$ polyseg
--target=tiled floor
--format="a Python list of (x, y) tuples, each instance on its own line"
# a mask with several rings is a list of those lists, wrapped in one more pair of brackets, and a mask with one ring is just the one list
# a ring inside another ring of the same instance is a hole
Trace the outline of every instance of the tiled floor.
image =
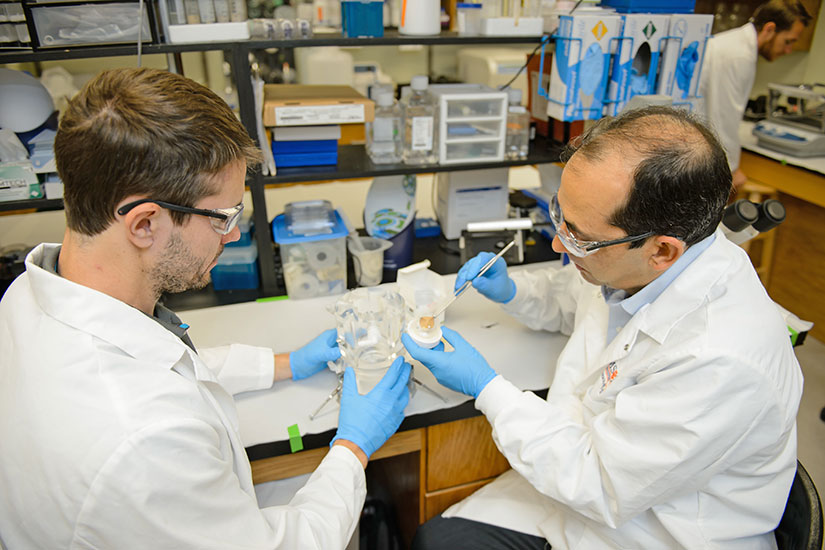
[(811, 476), (820, 494), (820, 499), (825, 501), (825, 424), (820, 418), (820, 414), (825, 404), (825, 344), (812, 338), (807, 338), (803, 345), (796, 348), (797, 357), (802, 367), (805, 379), (803, 395), (797, 419), (798, 435), (798, 457), (800, 461)]

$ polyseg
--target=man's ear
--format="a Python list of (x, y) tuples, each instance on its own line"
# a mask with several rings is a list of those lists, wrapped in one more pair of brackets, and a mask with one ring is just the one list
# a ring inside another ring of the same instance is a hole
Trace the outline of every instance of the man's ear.
[(116, 215), (123, 225), (127, 239), (138, 248), (145, 249), (151, 247), (158, 238), (158, 232), (164, 223), (162, 213), (163, 208), (153, 203), (143, 203), (133, 208), (124, 215)]
[(649, 258), (650, 267), (659, 272), (663, 272), (679, 259), (686, 249), (685, 243), (675, 237), (658, 235), (652, 238), (653, 252)]
[(772, 21), (768, 21), (763, 25), (761, 30), (757, 33), (761, 43), (771, 40), (776, 33), (776, 23)]

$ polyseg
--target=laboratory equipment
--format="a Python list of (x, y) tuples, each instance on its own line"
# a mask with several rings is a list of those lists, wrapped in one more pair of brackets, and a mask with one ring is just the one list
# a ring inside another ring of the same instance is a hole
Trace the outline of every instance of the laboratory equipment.
[(214, 290), (249, 289), (259, 288), (258, 263), (257, 265), (258, 250), (256, 244), (252, 243), (243, 246), (225, 247), (218, 259), (217, 263), (210, 273)]
[(385, 287), (372, 287), (352, 290), (341, 296), (329, 310), (335, 318), (342, 366), (340, 371), (347, 367), (354, 368), (359, 393), (366, 394), (378, 383), (395, 359), (402, 352), (401, 334), (406, 324), (406, 305), (400, 294)]
[(530, 116), (526, 108), (521, 105), (522, 92), (518, 89), (508, 89), (508, 98), (509, 102), (507, 118), (505, 149), (505, 154), (508, 159), (514, 160), (527, 158), (529, 148), (530, 132)]
[(507, 217), (508, 203), (508, 168), (493, 168), (489, 169), (437, 173), (436, 188), (437, 197), (435, 211), (445, 238), (450, 239), (458, 239), (469, 222), (476, 222), (500, 220)]
[(484, 47), (461, 48), (457, 53), (458, 77), (462, 82), (480, 84), (496, 90), (512, 81), (508, 87), (520, 89), (522, 93), (522, 99), (528, 97), (528, 75), (526, 70), (518, 74), (532, 48), (510, 47), (500, 47), (496, 48)]
[(768, 115), (767, 120), (757, 123), (751, 132), (757, 139), (758, 145), (797, 157), (825, 156), (825, 84), (797, 85), (768, 84), (769, 94), (767, 111)]
[(5, 128), (17, 133), (27, 132), (35, 129), (44, 124), (55, 110), (53, 101), (46, 87), (36, 78), (26, 72), (4, 68), (0, 68), (0, 128)]
[(364, 222), (366, 231), (369, 235), (389, 240), (393, 245), (384, 252), (384, 269), (390, 271), (397, 270), (410, 264), (412, 259), (414, 232), (416, 176), (410, 173), (406, 175), (380, 176), (374, 179), (367, 193), (364, 209)]
[(440, 20), (441, 12), (441, 5), (439, 0), (403, 0), (401, 10), (399, 33), (405, 35), (438, 35), (441, 31), (441, 24)]
[(432, 164), (438, 162), (438, 129), (436, 125), (437, 107), (432, 95), (428, 91), (428, 77), (424, 75), (417, 75), (412, 77), (410, 85), (411, 93), (402, 103), (404, 125), (403, 144), (403, 160), (405, 164)]
[(391, 92), (383, 89), (376, 94), (376, 107), (373, 122), (366, 122), (366, 148), (371, 161), (376, 164), (400, 163), (402, 159), (403, 142), (402, 135), (402, 116), (400, 107), (397, 105)]
[[(444, 320), (444, 313), (436, 313), (451, 296), (448, 285), (443, 277), (427, 268), (431, 265), (429, 260), (425, 260), (398, 270), (397, 281), (399, 292), (404, 299), (407, 306), (407, 312), (408, 320), (406, 330), (412, 339), (421, 346), (430, 348), (435, 346), (441, 339), (440, 327)], [(427, 323), (422, 323), (422, 319), (427, 319)]]
[(430, 92), (435, 98), (438, 106), (437, 161), (441, 164), (456, 164), (503, 160), (507, 118), (507, 92), (494, 90), (481, 84), (439, 84), (430, 86)]
[(724, 212), (722, 221), (720, 225), (723, 232), (729, 240), (735, 244), (741, 245), (760, 233), (774, 228), (784, 221), (786, 213), (783, 205), (778, 200), (769, 199), (758, 204), (745, 199), (739, 199), (727, 207)]
[(464, 264), (480, 252), (502, 248), (508, 242), (513, 241), (516, 245), (506, 253), (504, 258), (508, 265), (516, 265), (524, 262), (525, 244), (524, 232), (529, 231), (535, 226), (530, 218), (509, 218), (507, 219), (485, 222), (476, 222), (468, 223), (466, 229), (462, 231), (459, 241), (460, 262)]
[(470, 286), (475, 278), (481, 276), (492, 267), (495, 262), (500, 258), (511, 248), (517, 243), (514, 239), (506, 245), (494, 256), (484, 264), (473, 279), (469, 279), (462, 284), (455, 292), (451, 299), (446, 302), (439, 311), (432, 316), (434, 317), (438, 317)]
[(351, 235), (348, 237), (349, 249), (352, 256), (354, 272), (357, 284), (363, 287), (376, 286), (382, 282), (384, 259), (384, 252), (393, 245), (389, 240), (372, 237), (356, 236)]
[(272, 222), (273, 236), (280, 249), (284, 280), (289, 297), (297, 299), (339, 294), (346, 290), (346, 250), (345, 241), (348, 231), (339, 213), (330, 206), (329, 201), (302, 201), (287, 204), (284, 213), (277, 216)]

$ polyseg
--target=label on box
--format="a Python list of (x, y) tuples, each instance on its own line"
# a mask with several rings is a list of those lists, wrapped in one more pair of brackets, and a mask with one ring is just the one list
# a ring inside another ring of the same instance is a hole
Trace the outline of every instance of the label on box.
[(29, 161), (15, 163), (6, 163), (0, 164), (0, 200), (5, 201), (22, 200), (38, 198), (43, 198), (43, 193), (42, 188), (34, 171)]
[(361, 104), (349, 104), (343, 105), (297, 106), (278, 106), (274, 108), (275, 114), (276, 126), (316, 125), (327, 124), (357, 123), (365, 121), (365, 106)]

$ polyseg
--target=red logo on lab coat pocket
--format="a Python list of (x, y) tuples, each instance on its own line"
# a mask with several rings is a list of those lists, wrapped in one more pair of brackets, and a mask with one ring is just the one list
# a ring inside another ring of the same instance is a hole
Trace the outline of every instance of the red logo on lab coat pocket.
[(617, 366), (615, 362), (610, 362), (604, 369), (601, 375), (601, 379), (602, 383), (600, 393), (602, 393), (606, 388), (616, 377), (618, 373)]

